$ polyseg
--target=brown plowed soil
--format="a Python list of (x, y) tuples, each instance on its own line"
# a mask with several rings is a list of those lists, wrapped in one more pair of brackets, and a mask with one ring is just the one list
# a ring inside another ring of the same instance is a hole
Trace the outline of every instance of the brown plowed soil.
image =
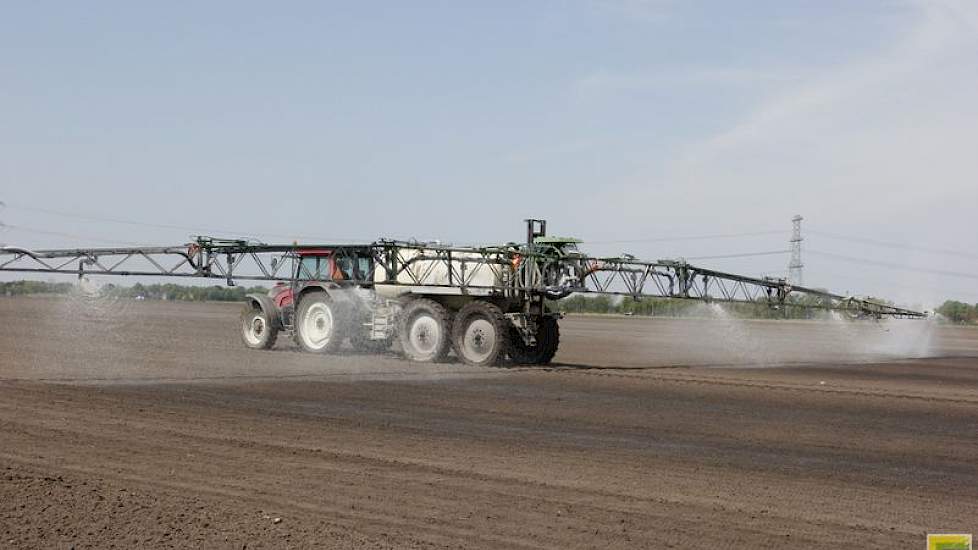
[[(562, 321), (563, 348), (551, 368), (478, 369), (455, 364), (416, 365), (388, 355), (313, 356), (300, 353), (283, 337), (272, 351), (243, 350), (236, 332), (238, 308), (222, 304), (90, 303), (83, 299), (0, 299), (0, 548), (441, 548), (923, 548), (926, 532), (978, 532), (978, 330), (914, 325), (841, 327), (833, 323), (571, 317)], [(931, 358), (899, 359), (901, 355), (927, 353)]]

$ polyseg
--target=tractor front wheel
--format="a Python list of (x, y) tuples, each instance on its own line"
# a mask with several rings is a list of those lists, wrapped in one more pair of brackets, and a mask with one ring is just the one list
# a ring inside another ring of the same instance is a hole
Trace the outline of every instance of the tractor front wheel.
[(531, 346), (526, 344), (514, 326), (511, 335), (512, 340), (509, 352), (512, 363), (530, 365), (542, 365), (549, 364), (557, 352), (560, 337), (558, 319), (552, 316), (539, 317), (537, 326), (536, 343)]
[(255, 307), (249, 304), (245, 308), (241, 316), (241, 334), (244, 344), (248, 347), (254, 349), (269, 349), (275, 344), (278, 334), (278, 329), (273, 323), (266, 313), (259, 307)]

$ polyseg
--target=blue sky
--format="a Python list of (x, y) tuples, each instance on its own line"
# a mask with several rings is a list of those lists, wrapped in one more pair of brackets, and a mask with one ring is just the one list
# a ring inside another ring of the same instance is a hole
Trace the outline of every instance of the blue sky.
[[(802, 2), (607, 1), (586, 2), (236, 3), (33, 2), (8, 4), (0, 21), (0, 200), (1, 242), (36, 247), (124, 242), (179, 243), (191, 233), (228, 229), (272, 242), (312, 236), (330, 239), (371, 239), (381, 236), (435, 238), (462, 243), (518, 239), (525, 216), (549, 218), (553, 231), (593, 240), (595, 253), (631, 252), (644, 257), (701, 256), (783, 249), (794, 213), (805, 215), (810, 250), (911, 266), (900, 271), (808, 254), (806, 282), (847, 292), (885, 294), (906, 301), (928, 302), (950, 296), (978, 302), (977, 277), (940, 276), (925, 269), (977, 274), (975, 212), (978, 202), (978, 3), (961, 1)], [(704, 264), (755, 275), (783, 273), (787, 255), (703, 260)], [(785, 235), (627, 243), (607, 241), (752, 232), (784, 228)], [(859, 236), (917, 248), (881, 247), (827, 235)], [(934, 248), (973, 251), (971, 258), (923, 251)], [(150, 225), (118, 224), (105, 219), (125, 219)]]

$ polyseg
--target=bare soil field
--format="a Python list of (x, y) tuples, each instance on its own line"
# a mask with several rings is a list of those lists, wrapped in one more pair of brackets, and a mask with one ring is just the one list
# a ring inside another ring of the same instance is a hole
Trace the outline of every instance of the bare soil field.
[(914, 321), (884, 324), (572, 317), (561, 321), (563, 344), (554, 364), (546, 368), (475, 368), (457, 364), (418, 365), (390, 355), (304, 355), (283, 337), (271, 351), (245, 350), (237, 335), (238, 305), (149, 302), (92, 303), (80, 298), (0, 298), (0, 548), (889, 548), (923, 548), (926, 532), (978, 532), (978, 331)]

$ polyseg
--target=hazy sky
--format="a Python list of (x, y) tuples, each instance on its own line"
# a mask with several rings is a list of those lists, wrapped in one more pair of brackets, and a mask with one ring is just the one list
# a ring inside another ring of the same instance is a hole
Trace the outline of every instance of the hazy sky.
[[(694, 2), (608, 0), (588, 2), (159, 2), (10, 2), (0, 18), (0, 191), (1, 242), (33, 247), (104, 245), (114, 242), (181, 243), (193, 232), (232, 232), (269, 241), (371, 239), (381, 236), (435, 238), (459, 243), (518, 240), (525, 216), (548, 218), (552, 232), (597, 242), (588, 249), (603, 254), (630, 252), (645, 258), (706, 256), (786, 250), (791, 215), (805, 215), (806, 283), (843, 292), (872, 293), (927, 305), (947, 297), (978, 301), (978, 1)], [(787, 254), (702, 260), (697, 263), (749, 274), (784, 275)], [(667, 240), (681, 237), (778, 231), (785, 232), (713, 239)], [(111, 223), (108, 219), (139, 221), (148, 225)]]

